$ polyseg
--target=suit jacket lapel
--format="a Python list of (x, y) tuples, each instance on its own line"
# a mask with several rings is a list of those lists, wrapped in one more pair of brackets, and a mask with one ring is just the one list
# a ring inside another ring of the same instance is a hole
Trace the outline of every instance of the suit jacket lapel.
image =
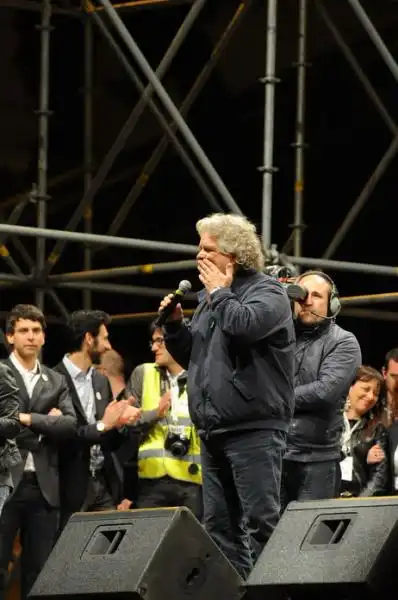
[(58, 365), (57, 369), (65, 378), (70, 392), (73, 404), (75, 409), (86, 422), (87, 422), (86, 414), (85, 413), (76, 390), (74, 383), (69, 373), (62, 362)]
[(48, 387), (48, 378), (46, 374), (43, 366), (41, 364), (41, 372), (39, 377), (33, 389), (32, 398), (31, 396), (30, 404), (31, 408), (35, 407), (39, 408), (40, 396), (44, 390)]
[(12, 362), (8, 357), (5, 362), (10, 366), (13, 372), (17, 385), (19, 389), (19, 395), (25, 411), (29, 413), (30, 404), (30, 400), (25, 384), (21, 375)]

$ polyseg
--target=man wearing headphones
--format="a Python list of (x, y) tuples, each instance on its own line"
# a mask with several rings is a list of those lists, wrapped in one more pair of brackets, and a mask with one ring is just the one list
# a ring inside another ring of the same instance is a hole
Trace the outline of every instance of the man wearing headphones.
[(332, 279), (321, 271), (306, 271), (295, 281), (306, 291), (306, 300), (295, 304), (296, 349), (295, 356), (295, 409), (288, 436), (287, 448), (283, 463), (282, 484), (282, 503), (284, 508), (291, 501), (326, 499), (335, 497), (339, 484), (340, 473), (339, 466), (341, 455), (341, 435), (343, 424), (343, 409), (346, 396), (357, 369), (361, 364), (361, 352), (356, 336), (336, 325), (335, 320), (341, 308), (337, 289)]

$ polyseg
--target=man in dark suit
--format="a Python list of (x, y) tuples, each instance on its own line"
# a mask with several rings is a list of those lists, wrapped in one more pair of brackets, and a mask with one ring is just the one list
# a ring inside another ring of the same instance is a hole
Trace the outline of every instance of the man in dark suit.
[(0, 599), (4, 598), (8, 566), (15, 537), (19, 529), (22, 545), (21, 568), (21, 597), (25, 599), (52, 549), (58, 527), (59, 509), (58, 443), (74, 436), (76, 431), (76, 417), (64, 378), (39, 362), (38, 357), (44, 342), (45, 321), (43, 314), (37, 307), (29, 305), (18, 305), (12, 309), (7, 321), (7, 336), (12, 352), (6, 362), (12, 371), (19, 390), (19, 421), (23, 429), (16, 439), (22, 461), (10, 469), (13, 491), (7, 500), (0, 518)]
[(64, 375), (70, 390), (77, 417), (77, 436), (73, 443), (68, 443), (62, 451), (60, 465), (61, 479), (61, 528), (65, 525), (70, 515), (78, 511), (94, 511), (128, 507), (123, 495), (123, 472), (113, 452), (126, 440), (121, 430), (125, 424), (134, 424), (140, 415), (140, 409), (130, 406), (129, 400), (113, 401), (111, 388), (108, 379), (94, 368), (92, 364), (98, 364), (101, 354), (111, 349), (107, 327), (110, 321), (110, 316), (101, 311), (89, 310), (81, 310), (73, 313), (68, 321), (69, 351), (55, 369)]

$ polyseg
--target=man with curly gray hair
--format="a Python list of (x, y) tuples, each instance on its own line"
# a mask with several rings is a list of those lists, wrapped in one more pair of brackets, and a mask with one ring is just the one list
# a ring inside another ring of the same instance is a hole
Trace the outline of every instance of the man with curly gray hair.
[[(282, 459), (286, 444), (286, 437), (294, 406), (293, 371), (295, 335), (290, 304), (282, 284), (263, 273), (264, 257), (255, 226), (245, 218), (237, 215), (216, 214), (198, 221), (197, 226), (200, 241), (197, 259), (199, 278), (204, 288), (199, 294), (199, 304), (189, 327), (184, 324), (181, 306), (177, 306), (166, 324), (166, 346), (176, 361), (188, 370), (188, 392), (190, 415), (200, 435), (203, 484), (204, 525), (213, 539), (243, 577), (247, 577), (278, 521), (280, 510), (280, 490)], [(160, 311), (169, 305), (172, 295), (161, 302)]]

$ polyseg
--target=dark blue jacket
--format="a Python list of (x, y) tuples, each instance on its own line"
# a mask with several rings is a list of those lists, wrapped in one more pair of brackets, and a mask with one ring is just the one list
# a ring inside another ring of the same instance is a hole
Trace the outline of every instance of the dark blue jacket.
[(223, 288), (213, 293), (210, 299), (206, 293), (201, 293), (201, 300), (189, 327), (173, 322), (166, 325), (166, 347), (177, 362), (188, 370), (188, 393), (191, 418), (202, 436), (231, 430), (273, 428), (287, 431), (294, 410), (294, 391), (293, 387), (295, 334), (290, 305), (285, 290), (279, 282), (262, 273), (250, 270), (240, 272), (233, 281), (231, 288)]

